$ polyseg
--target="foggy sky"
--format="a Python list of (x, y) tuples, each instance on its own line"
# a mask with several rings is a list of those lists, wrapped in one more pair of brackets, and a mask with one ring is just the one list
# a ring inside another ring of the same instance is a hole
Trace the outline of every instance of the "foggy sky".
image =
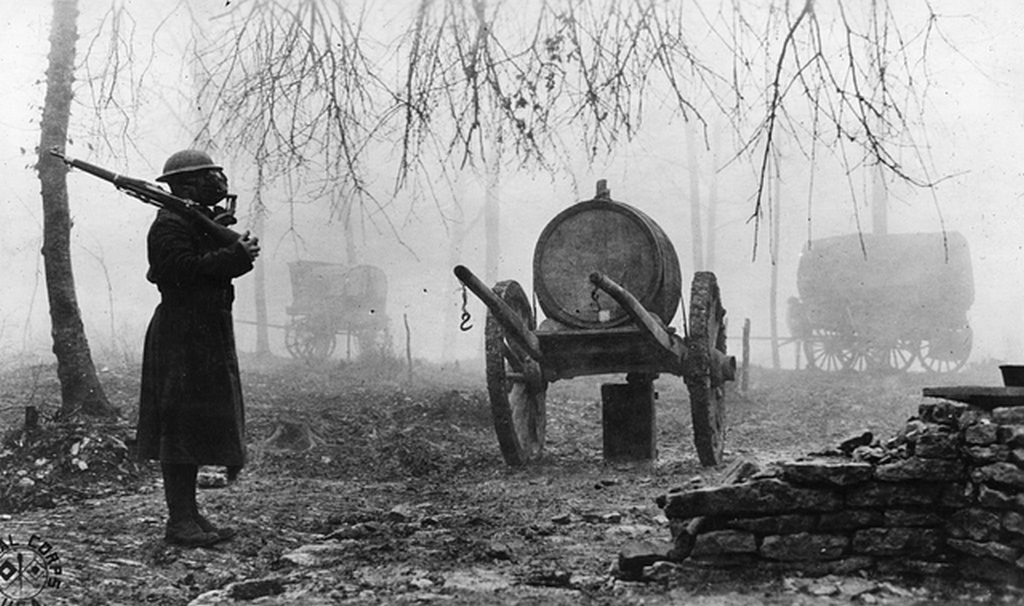
[[(950, 0), (931, 3), (939, 13), (955, 17), (942, 22), (960, 53), (934, 46), (927, 120), (931, 128), (919, 140), (936, 169), (932, 177), (948, 176), (932, 192), (894, 183), (890, 196), (890, 232), (951, 230), (965, 234), (972, 251), (976, 297), (970, 316), (976, 337), (971, 362), (993, 359), (1024, 361), (1024, 264), (1020, 141), (1024, 141), (1024, 44), (1017, 33), (1024, 28), (1024, 11), (1015, 0), (967, 3)], [(5, 181), (0, 237), (4, 284), (0, 298), (0, 356), (49, 360), (49, 322), (40, 256), (42, 215), (37, 176), (29, 168), (37, 142), (50, 13), (49, 3), (0, 0), (0, 77), (4, 92), (0, 102), (0, 155)], [(502, 279), (517, 279), (530, 290), (533, 247), (544, 225), (564, 207), (593, 195), (594, 181), (607, 178), (614, 198), (638, 207), (658, 221), (676, 245), (683, 270), (685, 301), (693, 271), (689, 250), (688, 180), (682, 122), (653, 114), (637, 141), (592, 168), (580, 161), (572, 179), (507, 173), (502, 179)], [(80, 303), (94, 354), (139, 360), (145, 323), (159, 299), (155, 287), (145, 282), (145, 234), (154, 211), (86, 174), (74, 172), (67, 177), (73, 218), (72, 249)], [(409, 315), (414, 356), (434, 360), (473, 357), (482, 339), (484, 308), (473, 300), (474, 331), (460, 334), (451, 351), (443, 351), (442, 326), (458, 316), (461, 299), (447, 256), (448, 231), (432, 201), (410, 205), (406, 199), (391, 216), (403, 240), (367, 224), (363, 260), (380, 266), (390, 275), (389, 314), (396, 346), (404, 346), (403, 315)], [(753, 334), (767, 336), (770, 262), (765, 239), (753, 259), (754, 231), (748, 219), (755, 182), (748, 166), (736, 165), (721, 171), (717, 276), (735, 337), (743, 318), (752, 318)], [(322, 210), (306, 206), (297, 210), (304, 242), (285, 238), (288, 210), (272, 204), (261, 260), (268, 272), (271, 323), (284, 324), (290, 297), (286, 263), (298, 259), (337, 261), (343, 259), (340, 225), (328, 223)], [(166, 157), (192, 139), (171, 96), (150, 93), (138, 138), (142, 154), (110, 168), (153, 180)], [(784, 226), (779, 262), (781, 306), (796, 290), (796, 261), (808, 234), (807, 216), (809, 171), (800, 157), (783, 167), (782, 197)], [(857, 231), (852, 191), (838, 167), (822, 166), (811, 197), (814, 238)], [(170, 90), (184, 83), (178, 48), (170, 45), (156, 52), (152, 68), (166, 74), (161, 85)], [(460, 190), (467, 220), (474, 220), (484, 199), (483, 179), (467, 177)], [(237, 281), (236, 319), (254, 319), (251, 274)], [(852, 175), (863, 230), (870, 230), (869, 179)], [(483, 275), (483, 239), (478, 234), (469, 239), (461, 261)], [(227, 166), (243, 210), (252, 190), (244, 167)], [(177, 5), (177, 0), (125, 3), (141, 19), (159, 16), (159, 7)], [(239, 348), (252, 350), (255, 340), (251, 326), (238, 325)], [(283, 331), (271, 330), (272, 349), (284, 356)], [(753, 363), (769, 364), (768, 350), (760, 343), (754, 349)], [(84, 7), (80, 27), (84, 39), (94, 16)], [(78, 139), (68, 152), (85, 157), (86, 143)], [(78, 105), (71, 121), (87, 120), (86, 108)], [(782, 351), (783, 364), (792, 363), (792, 349)], [(454, 204), (439, 209), (454, 217)], [(705, 152), (701, 166), (710, 167), (709, 152)]]

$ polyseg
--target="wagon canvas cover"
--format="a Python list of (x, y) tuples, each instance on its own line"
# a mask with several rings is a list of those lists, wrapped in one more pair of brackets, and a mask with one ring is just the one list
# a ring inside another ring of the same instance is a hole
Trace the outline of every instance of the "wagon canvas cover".
[(958, 232), (897, 234), (853, 234), (814, 240), (805, 245), (798, 268), (798, 288), (800, 297), (812, 315), (819, 316), (848, 312), (852, 309), (873, 310), (884, 316), (911, 314), (915, 316), (951, 320), (964, 317), (974, 300), (973, 279), (969, 249), (966, 239)]

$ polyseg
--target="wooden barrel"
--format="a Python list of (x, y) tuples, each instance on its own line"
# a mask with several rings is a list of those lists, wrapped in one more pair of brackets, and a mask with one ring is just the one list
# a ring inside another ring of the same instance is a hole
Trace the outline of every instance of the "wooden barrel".
[(674, 316), (681, 297), (681, 276), (678, 258), (673, 245), (664, 232), (650, 217), (634, 207), (608, 199), (597, 198), (575, 204), (560, 213), (546, 226), (538, 240), (534, 255), (534, 288), (539, 304), (547, 317), (574, 328), (609, 328), (629, 322), (627, 313), (605, 293), (596, 289), (588, 279), (591, 272), (600, 271), (633, 294), (646, 309), (668, 324)]

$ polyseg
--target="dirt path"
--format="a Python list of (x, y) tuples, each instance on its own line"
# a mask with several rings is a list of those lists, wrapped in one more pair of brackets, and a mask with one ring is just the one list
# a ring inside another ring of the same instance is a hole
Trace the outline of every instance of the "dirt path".
[[(238, 485), (201, 491), (200, 500), (212, 518), (238, 527), (238, 538), (210, 549), (182, 550), (162, 543), (164, 506), (160, 486), (150, 467), (136, 471), (132, 490), (91, 498), (56, 498), (58, 505), (0, 516), (0, 535), (24, 544), (34, 535), (52, 544), (62, 566), (62, 587), (39, 592), (44, 604), (424, 604), (832, 604), (1017, 603), (1021, 596), (976, 586), (956, 588), (911, 580), (852, 578), (805, 579), (795, 575), (756, 579), (742, 572), (662, 569), (657, 581), (627, 582), (614, 573), (623, 546), (636, 540), (669, 541), (669, 529), (653, 499), (701, 474), (710, 482), (723, 470), (702, 470), (695, 461), (681, 380), (659, 381), (659, 460), (655, 463), (610, 466), (602, 462), (597, 381), (576, 381), (551, 387), (548, 454), (544, 463), (516, 471), (501, 462), (481, 387), (473, 377), (442, 377), (412, 388), (356, 372), (323, 374), (286, 367), (246, 371), (253, 459)], [(867, 426), (880, 433), (901, 425), (919, 402), (920, 380), (900, 380), (881, 385), (766, 374), (756, 377), (752, 393), (730, 398), (729, 458), (765, 461), (834, 444), (837, 438)], [(283, 422), (311, 428), (310, 440), (294, 449), (276, 448), (265, 442)], [(55, 491), (75, 473), (59, 465), (35, 487)], [(18, 479), (17, 470), (8, 468), (4, 479)]]

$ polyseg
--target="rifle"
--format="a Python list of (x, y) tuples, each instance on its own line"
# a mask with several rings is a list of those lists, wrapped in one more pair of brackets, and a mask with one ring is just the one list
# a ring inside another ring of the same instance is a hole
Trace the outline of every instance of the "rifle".
[[(195, 221), (202, 229), (225, 246), (236, 243), (242, 235), (215, 221), (200, 210), (201, 206), (189, 200), (178, 197), (155, 185), (146, 181), (118, 174), (93, 164), (65, 156), (59, 149), (51, 149), (49, 153), (62, 161), (68, 166), (80, 169), (92, 175), (111, 183), (119, 190), (146, 203), (165, 209)], [(234, 211), (237, 195), (227, 194), (229, 213)]]

